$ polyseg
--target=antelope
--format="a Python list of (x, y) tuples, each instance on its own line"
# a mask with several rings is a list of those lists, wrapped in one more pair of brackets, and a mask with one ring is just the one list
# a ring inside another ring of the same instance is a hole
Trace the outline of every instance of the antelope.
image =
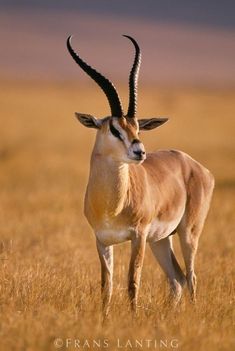
[[(106, 316), (109, 312), (113, 286), (113, 245), (127, 241), (131, 241), (131, 254), (128, 277), (128, 293), (132, 310), (136, 311), (140, 281), (146, 245), (148, 243), (154, 255), (168, 279), (174, 301), (178, 302), (182, 295), (183, 286), (187, 283), (191, 299), (195, 302), (196, 292), (196, 277), (194, 269), (194, 263), (199, 240), (210, 205), (214, 184), (214, 178), (208, 170), (184, 152), (176, 150), (160, 150), (156, 152), (146, 154), (144, 146), (140, 139), (139, 132), (155, 129), (165, 123), (169, 118), (159, 118), (137, 119), (137, 90), (139, 70), (141, 62), (141, 52), (136, 40), (127, 35), (123, 35), (134, 44), (135, 52), (134, 62), (129, 77), (129, 100), (128, 113), (124, 114), (122, 104), (115, 87), (108, 79), (85, 62), (74, 50), (71, 45), (71, 35), (67, 40), (67, 48), (71, 56), (84, 72), (94, 80), (104, 92), (108, 100), (111, 111), (110, 115), (101, 119), (85, 113), (75, 113), (79, 122), (86, 127), (93, 128), (97, 130), (95, 143), (90, 160), (90, 171), (84, 204), (84, 213), (96, 236), (96, 244), (101, 265), (101, 291), (103, 312)], [(171, 235), (178, 233), (180, 242), (186, 270), (184, 274), (174, 254)]]

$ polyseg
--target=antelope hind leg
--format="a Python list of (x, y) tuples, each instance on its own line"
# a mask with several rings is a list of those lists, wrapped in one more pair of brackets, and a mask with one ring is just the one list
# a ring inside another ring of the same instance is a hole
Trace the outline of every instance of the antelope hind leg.
[(182, 290), (184, 285), (186, 281), (185, 277), (176, 259), (172, 249), (172, 244), (171, 239), (172, 238), (168, 237), (163, 239), (156, 242), (150, 242), (150, 247), (154, 255), (167, 277), (169, 281), (171, 288), (172, 294), (174, 299), (174, 303), (177, 304), (181, 298), (182, 294)]

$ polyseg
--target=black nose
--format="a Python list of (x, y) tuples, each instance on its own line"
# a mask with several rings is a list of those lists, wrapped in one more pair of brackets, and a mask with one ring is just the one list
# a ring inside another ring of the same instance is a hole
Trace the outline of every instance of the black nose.
[(140, 157), (145, 155), (145, 151), (139, 150), (137, 151), (133, 151), (134, 154)]

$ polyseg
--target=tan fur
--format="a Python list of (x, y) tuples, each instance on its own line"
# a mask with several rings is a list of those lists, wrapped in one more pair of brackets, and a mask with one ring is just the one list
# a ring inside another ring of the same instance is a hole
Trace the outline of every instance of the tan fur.
[[(132, 251), (129, 270), (129, 295), (133, 309), (136, 309), (138, 292), (146, 242), (150, 242), (150, 247), (169, 279), (173, 294), (178, 302), (181, 296), (182, 288), (186, 280), (192, 297), (195, 298), (196, 278), (194, 271), (194, 260), (199, 237), (208, 211), (214, 185), (214, 179), (209, 171), (182, 151), (170, 150), (163, 150), (153, 153), (147, 154), (146, 160), (141, 164), (129, 163), (126, 159), (127, 145), (131, 144), (133, 139), (139, 139), (138, 132), (138, 124), (135, 119), (128, 120), (123, 118), (115, 122), (123, 129), (128, 139), (125, 143), (115, 139), (110, 133), (108, 125), (109, 119), (104, 121), (101, 129), (97, 131), (97, 136), (91, 159), (90, 174), (85, 201), (85, 214), (97, 237), (97, 246), (101, 262), (102, 274), (102, 294), (105, 313), (108, 313), (112, 290), (112, 274), (113, 268), (112, 245), (128, 240), (132, 240)], [(183, 254), (186, 266), (186, 279), (176, 259), (174, 255), (170, 235), (176, 231), (179, 235)]]

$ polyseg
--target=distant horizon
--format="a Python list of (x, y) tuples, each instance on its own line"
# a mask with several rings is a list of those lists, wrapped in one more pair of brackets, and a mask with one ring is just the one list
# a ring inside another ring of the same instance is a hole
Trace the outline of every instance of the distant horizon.
[(0, 20), (2, 27), (0, 34), (0, 41), (3, 48), (1, 56), (0, 77), (12, 79), (68, 81), (75, 80), (85, 82), (88, 78), (75, 64), (69, 56), (65, 44), (67, 36), (74, 33), (73, 46), (87, 62), (115, 82), (116, 81), (126, 82), (133, 59), (133, 47), (127, 39), (122, 37), (122, 34), (129, 34), (136, 38), (142, 50), (143, 58), (140, 78), (141, 82), (150, 84), (196, 86), (235, 86), (235, 51), (234, 42), (235, 30), (229, 30), (225, 28), (215, 29), (190, 25), (165, 22), (134, 18), (122, 17), (115, 15), (109, 16), (78, 11), (65, 11), (43, 10), (33, 11), (28, 8), (27, 10), (10, 10), (0, 13)]
[(161, 0), (156, 2), (155, 0), (130, 0), (127, 2), (123, 0), (116, 2), (109, 3), (105, 0), (99, 0), (99, 2), (94, 2), (94, 0), (59, 0), (55, 2), (49, 2), (46, 0), (40, 0), (33, 4), (31, 0), (21, 0), (20, 5), (18, 0), (1, 0), (0, 5), (0, 9), (10, 10), (14, 9), (19, 10), (23, 10), (28, 9), (37, 11), (40, 9), (45, 11), (49, 10), (62, 11), (80, 11), (97, 15), (108, 15), (108, 14), (133, 18), (140, 18), (163, 22), (167, 23), (171, 22), (181, 24), (197, 26), (202, 26), (216, 28), (235, 29), (235, 23), (234, 15), (235, 11), (235, 3), (228, 0), (221, 2), (216, 2), (212, 0), (203, 1), (185, 0), (178, 0), (177, 5), (172, 5), (172, 1), (168, 0)]

